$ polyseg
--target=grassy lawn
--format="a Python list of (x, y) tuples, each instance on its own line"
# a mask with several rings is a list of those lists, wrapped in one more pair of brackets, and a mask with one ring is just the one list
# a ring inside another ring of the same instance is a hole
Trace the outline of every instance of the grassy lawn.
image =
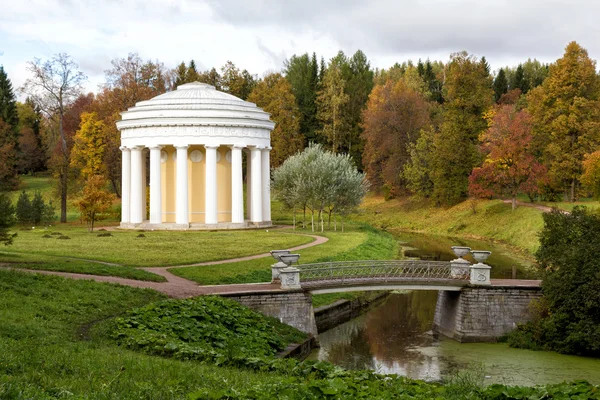
[[(330, 238), (327, 243), (298, 251), (301, 255), (299, 264), (330, 261), (371, 259), (386, 259), (395, 258), (398, 252), (398, 245), (391, 235), (374, 229), (364, 225), (353, 224), (348, 226), (346, 232), (326, 232), (317, 234)], [(270, 267), (275, 261), (271, 258), (267, 258), (248, 261), (208, 266), (177, 268), (169, 269), (172, 273), (205, 285), (262, 282), (269, 281), (271, 277)]]
[[(262, 253), (273, 249), (286, 248), (308, 243), (314, 240), (308, 236), (285, 234), (275, 230), (231, 231), (210, 232), (206, 231), (162, 231), (144, 232), (145, 237), (138, 239), (139, 231), (113, 231), (111, 237), (98, 237), (98, 232), (90, 233), (83, 227), (67, 225), (59, 225), (46, 230), (36, 230), (18, 231), (18, 236), (12, 245), (2, 250), (10, 253), (61, 256), (104, 261), (134, 267), (143, 267), (181, 265), (215, 260), (232, 258)], [(60, 240), (53, 233), (60, 233), (71, 238), (68, 240)]]
[(90, 329), (90, 323), (114, 316), (134, 307), (139, 307), (165, 297), (153, 291), (87, 281), (72, 281), (56, 277), (32, 275), (0, 270), (0, 372), (0, 399), (92, 398), (97, 399), (186, 399), (188, 393), (200, 389), (218, 390), (227, 387), (240, 389), (259, 383), (274, 383), (280, 381), (281, 377), (272, 373), (259, 373), (186, 361), (150, 356), (123, 349), (102, 336), (98, 329)]
[[(538, 234), (543, 226), (542, 211), (528, 207), (519, 207), (513, 211), (510, 204), (506, 204), (499, 200), (478, 200), (474, 204), (467, 200), (453, 207), (445, 208), (435, 207), (426, 200), (412, 198), (384, 201), (382, 197), (376, 196), (370, 196), (365, 201), (359, 214), (352, 216), (354, 220), (362, 221), (370, 224), (375, 227), (388, 230), (394, 229), (460, 237), (477, 238), (499, 241), (521, 249), (531, 254), (539, 247)], [(475, 214), (472, 210), (475, 205)]]
[(75, 259), (70, 259), (52, 256), (27, 253), (21, 253), (7, 252), (0, 248), (0, 265), (5, 265), (10, 267), (26, 269), (55, 271), (77, 273), (106, 276), (113, 276), (131, 279), (148, 281), (165, 282), (167, 278), (142, 270), (127, 266), (122, 266), (108, 265)]

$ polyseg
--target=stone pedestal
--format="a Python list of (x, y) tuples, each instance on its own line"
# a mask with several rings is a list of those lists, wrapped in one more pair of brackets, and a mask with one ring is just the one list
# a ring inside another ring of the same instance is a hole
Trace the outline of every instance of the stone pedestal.
[(471, 266), (470, 279), (470, 283), (474, 285), (491, 285), (490, 274), (491, 270), (490, 266), (482, 263), (478, 263)]
[(281, 270), (289, 266), (286, 266), (288, 265), (280, 261), (271, 266), (272, 274), (272, 282), (280, 282), (280, 278)]
[(451, 267), (451, 277), (455, 279), (467, 279), (469, 276), (471, 264), (470, 262), (462, 258), (460, 258), (450, 261)]
[(289, 266), (280, 270), (281, 289), (288, 290), (297, 289), (301, 289), (300, 282), (300, 277), (299, 273), (300, 271), (298, 268)]

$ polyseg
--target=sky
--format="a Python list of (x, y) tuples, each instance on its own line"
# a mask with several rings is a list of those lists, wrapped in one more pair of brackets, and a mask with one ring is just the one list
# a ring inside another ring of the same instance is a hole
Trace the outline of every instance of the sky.
[(104, 71), (111, 67), (110, 60), (135, 52), (145, 59), (159, 60), (170, 68), (194, 58), (199, 70), (219, 68), (228, 60), (260, 77), (266, 72), (281, 70), (286, 59), (293, 55), (314, 52), (328, 60), (341, 50), (350, 55), (360, 48), (367, 56), (373, 67), (386, 68), (397, 62), (422, 59), (448, 61), (450, 53), (465, 50), (479, 57), (484, 55), (494, 70), (506, 65), (514, 66), (530, 57), (551, 63), (562, 55), (567, 44), (574, 40), (586, 48), (593, 59), (600, 58), (600, 25), (596, 21), (600, 11), (600, 2), (587, 0), (302, 0), (0, 0), (0, 61), (16, 89), (28, 78), (27, 63), (36, 57), (45, 60), (62, 51), (71, 55), (88, 78), (86, 89), (95, 92), (104, 79)]

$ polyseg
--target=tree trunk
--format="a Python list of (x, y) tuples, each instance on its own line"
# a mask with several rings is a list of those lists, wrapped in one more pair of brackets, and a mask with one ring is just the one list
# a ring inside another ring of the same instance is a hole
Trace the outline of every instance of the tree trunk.
[(117, 197), (117, 198), (121, 199), (121, 195), (116, 180), (111, 178), (110, 181), (114, 191)]
[(328, 214), (328, 230), (331, 230), (331, 222), (332, 210), (330, 210)]
[(344, 219), (342, 215), (341, 220), (341, 230), (343, 234), (344, 231)]
[(334, 213), (334, 231), (338, 232), (337, 231), (337, 217)]
[(512, 208), (513, 212), (515, 210), (517, 205), (516, 204), (516, 195), (513, 195), (512, 198)]
[(61, 212), (60, 223), (67, 223), (67, 195), (68, 173), (69, 160), (68, 153), (68, 149), (66, 139), (64, 132), (63, 123), (63, 112), (61, 108), (59, 118), (59, 132), (61, 139), (61, 145), (63, 156), (63, 165), (59, 168), (61, 168), (60, 174), (61, 196)]
[(294, 206), (293, 215), (293, 228), (295, 231), (296, 227), (296, 210)]
[(324, 223), (323, 214), (323, 210), (320, 211), (321, 227), (321, 232), (324, 232)]
[(313, 233), (314, 231), (314, 210), (311, 210), (311, 227)]
[(304, 205), (303, 214), (303, 221), (302, 225), (303, 229), (306, 229), (306, 205)]
[(571, 182), (570, 193), (570, 202), (574, 202), (575, 200), (575, 192), (576, 182), (574, 177)]

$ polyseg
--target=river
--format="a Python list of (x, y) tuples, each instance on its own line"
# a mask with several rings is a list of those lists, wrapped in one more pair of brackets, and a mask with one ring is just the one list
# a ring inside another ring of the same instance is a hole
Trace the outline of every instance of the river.
[[(385, 303), (352, 320), (319, 335), (320, 349), (314, 351), (309, 358), (328, 361), (348, 369), (371, 369), (384, 373), (394, 373), (417, 379), (436, 381), (449, 378), (459, 373), (466, 374), (486, 384), (497, 383), (529, 386), (581, 379), (587, 380), (594, 384), (600, 384), (600, 359), (561, 355), (554, 352), (511, 349), (505, 344), (466, 344), (443, 338), (434, 338), (431, 333), (437, 296), (435, 291), (409, 291), (392, 293)], [(449, 248), (452, 245), (465, 245), (475, 249), (493, 251), (487, 263), (492, 266), (492, 278), (534, 278), (535, 274), (526, 258), (512, 254), (504, 247), (480, 241), (462, 240), (411, 234), (398, 234), (402, 248), (400, 256), (447, 260), (454, 258)]]

